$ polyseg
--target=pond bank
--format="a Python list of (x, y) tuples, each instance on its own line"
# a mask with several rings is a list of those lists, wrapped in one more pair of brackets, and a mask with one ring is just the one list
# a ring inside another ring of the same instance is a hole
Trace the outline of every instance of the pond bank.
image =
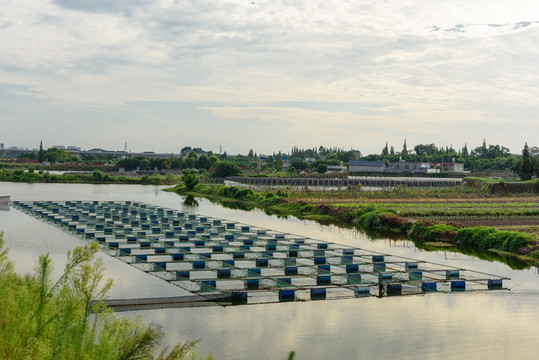
[(348, 228), (355, 227), (365, 232), (372, 237), (385, 237), (410, 239), (419, 247), (428, 248), (451, 248), (457, 251), (465, 253), (471, 249), (481, 253), (485, 252), (499, 255), (515, 257), (529, 264), (539, 264), (539, 247), (537, 243), (537, 234), (515, 231), (506, 231), (484, 226), (472, 227), (467, 227), (457, 222), (446, 223), (441, 221), (421, 220), (401, 216), (390, 210), (377, 208), (374, 204), (364, 203), (351, 207), (311, 203), (307, 201), (298, 201), (290, 200), (287, 193), (280, 190), (276, 192), (254, 192), (249, 189), (242, 189), (220, 185), (209, 185), (199, 184), (190, 192), (181, 184), (168, 190), (184, 195), (200, 196), (233, 208), (249, 211), (259, 207), (268, 214), (286, 216), (290, 215), (301, 219), (314, 220), (324, 224), (333, 224)]

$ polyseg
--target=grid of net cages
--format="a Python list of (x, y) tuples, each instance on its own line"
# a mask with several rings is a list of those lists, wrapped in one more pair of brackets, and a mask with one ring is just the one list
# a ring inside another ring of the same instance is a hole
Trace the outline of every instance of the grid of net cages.
[(12, 206), (40, 219), (56, 225), (86, 239), (99, 242), (106, 253), (123, 261), (142, 271), (147, 272), (197, 295), (212, 301), (235, 304), (298, 301), (421, 294), (439, 292), (466, 292), (504, 289), (504, 281), (508, 278), (435, 263), (396, 256), (256, 227), (236, 222), (189, 213), (138, 202), (120, 201), (42, 201), (24, 202), (14, 201)]

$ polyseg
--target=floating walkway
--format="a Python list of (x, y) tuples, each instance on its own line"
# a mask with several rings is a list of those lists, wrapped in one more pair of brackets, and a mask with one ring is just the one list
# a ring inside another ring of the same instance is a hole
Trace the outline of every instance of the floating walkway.
[[(137, 202), (91, 202), (77, 201), (55, 202), (45, 201), (23, 202), (14, 201), (12, 206), (38, 218), (56, 225), (87, 239), (100, 242), (108, 254), (186, 290), (193, 294), (197, 304), (201, 298), (222, 304), (244, 304), (383, 296), (422, 294), (436, 292), (465, 292), (503, 289), (503, 280), (509, 279), (465, 269), (405, 258), (303, 237), (196, 214), (192, 214)], [(138, 299), (131, 304), (124, 300), (120, 305), (127, 306), (148, 303)], [(176, 302), (184, 303), (189, 302), (187, 297)]]

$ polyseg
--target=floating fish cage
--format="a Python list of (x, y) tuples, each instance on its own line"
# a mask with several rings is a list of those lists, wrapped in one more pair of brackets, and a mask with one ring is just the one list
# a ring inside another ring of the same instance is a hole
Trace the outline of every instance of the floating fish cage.
[(15, 202), (11, 206), (91, 241), (98, 241), (108, 254), (199, 296), (222, 303), (243, 304), (351, 298), (421, 294), (436, 292), (462, 292), (496, 290), (504, 289), (503, 282), (506, 278), (443, 265), (326, 242), (248, 225), (131, 201), (120, 202), (76, 201), (55, 202), (49, 201)]

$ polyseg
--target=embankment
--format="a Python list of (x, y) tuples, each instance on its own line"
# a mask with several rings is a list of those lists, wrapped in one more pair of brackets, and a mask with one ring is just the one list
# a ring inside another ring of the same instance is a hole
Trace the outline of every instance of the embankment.
[(269, 214), (290, 215), (300, 218), (315, 220), (324, 223), (332, 223), (345, 227), (357, 227), (373, 237), (388, 236), (399, 236), (413, 240), (419, 246), (432, 246), (453, 247), (458, 250), (463, 247), (506, 255), (517, 256), (530, 263), (539, 263), (539, 247), (534, 235), (513, 231), (504, 231), (491, 227), (466, 227), (462, 224), (452, 223), (444, 223), (422, 220), (417, 221), (410, 218), (403, 217), (389, 210), (384, 210), (371, 204), (360, 204), (356, 207), (335, 207), (325, 204), (314, 204), (303, 201), (290, 201), (286, 192), (282, 191), (272, 192), (255, 192), (249, 189), (242, 189), (220, 185), (209, 185), (199, 184), (191, 191), (187, 192), (186, 186), (180, 185), (168, 190), (183, 194), (188, 194), (205, 197), (211, 200), (227, 204), (233, 204), (235, 208), (243, 208), (250, 210), (256, 207), (265, 211)]

